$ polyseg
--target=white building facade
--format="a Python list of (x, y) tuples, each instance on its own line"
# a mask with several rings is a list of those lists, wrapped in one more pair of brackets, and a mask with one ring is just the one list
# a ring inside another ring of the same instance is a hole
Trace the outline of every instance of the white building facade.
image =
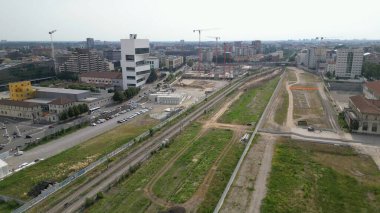
[(149, 39), (137, 39), (137, 34), (131, 34), (129, 39), (121, 39), (121, 62), (120, 62), (122, 70), (123, 86), (124, 90), (130, 87), (140, 87), (145, 84), (148, 77), (150, 73), (150, 64), (146, 62), (150, 52), (149, 43)]
[(148, 57), (146, 61), (147, 61), (148, 65), (149, 64), (151, 69), (159, 69), (159, 58), (157, 57), (152, 56)]
[(362, 48), (358, 48), (354, 49), (350, 48), (343, 48), (337, 50), (337, 59), (336, 63), (335, 74), (337, 77), (348, 78), (354, 78), (361, 75), (363, 60), (363, 56), (364, 52)]

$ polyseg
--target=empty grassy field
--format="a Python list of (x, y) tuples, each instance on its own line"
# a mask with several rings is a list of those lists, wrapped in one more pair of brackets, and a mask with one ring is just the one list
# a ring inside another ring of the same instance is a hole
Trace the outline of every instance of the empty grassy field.
[(240, 143), (234, 143), (230, 151), (226, 154), (218, 167), (216, 172), (212, 180), (207, 193), (203, 201), (198, 208), (196, 212), (213, 212), (228, 182), (230, 177), (234, 170), (237, 164), (244, 149), (244, 145)]
[(289, 69), (287, 69), (288, 81), (291, 82), (296, 82), (297, 81), (297, 77), (295, 73), (296, 72)]
[(380, 212), (380, 172), (372, 159), (368, 156), (356, 153), (351, 147), (309, 143), (292, 141), (289, 139), (281, 139), (276, 146), (268, 187), (267, 195), (260, 210), (264, 213), (283, 212), (351, 212), (355, 213), (360, 212)]
[(0, 212), (3, 213), (9, 213), (13, 211), (11, 210), (13, 210), (20, 206), (18, 203), (14, 202), (6, 202), (0, 201)]
[(257, 87), (249, 89), (241, 95), (239, 99), (231, 105), (231, 107), (223, 114), (219, 120), (219, 122), (225, 123), (240, 124), (244, 125), (253, 122), (257, 122), (259, 118), (264, 110), (273, 92), (276, 87), (280, 77), (275, 77), (277, 78), (272, 79)]
[(304, 73), (300, 73), (299, 76), (303, 82), (308, 82), (313, 83), (320, 82), (321, 80), (318, 76), (307, 72), (302, 72)]
[(152, 212), (157, 212), (157, 209), (162, 209), (145, 197), (143, 189), (144, 187), (163, 166), (183, 147), (191, 143), (194, 137), (199, 133), (201, 126), (199, 123), (194, 123), (184, 129), (180, 135), (176, 137), (169, 147), (162, 150), (155, 154), (134, 173), (120, 182), (120, 183), (110, 189), (108, 192), (104, 193), (104, 198), (98, 201), (92, 206), (86, 209), (85, 212), (137, 212), (144, 212), (148, 209), (153, 209)]
[(128, 124), (122, 125), (110, 131), (71, 148), (59, 154), (40, 162), (33, 166), (27, 168), (8, 177), (2, 181), (0, 181), (0, 194), (11, 196), (25, 200), (31, 199), (30, 198), (27, 193), (31, 190), (32, 187), (42, 181), (46, 180), (61, 181), (71, 174), (85, 167), (102, 156), (108, 153), (137, 136), (146, 131), (158, 122), (145, 116), (132, 121)]
[(184, 203), (192, 196), (202, 182), (207, 173), (225, 146), (232, 138), (232, 131), (219, 129), (211, 129), (205, 135), (193, 142), (191, 147), (188, 148), (184, 154), (180, 156), (169, 170), (162, 176), (161, 176), (153, 187), (153, 191), (158, 197), (178, 203)]

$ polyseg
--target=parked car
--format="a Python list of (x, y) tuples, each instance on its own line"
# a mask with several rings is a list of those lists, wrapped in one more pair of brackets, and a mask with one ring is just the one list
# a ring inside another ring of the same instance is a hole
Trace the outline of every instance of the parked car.
[(91, 126), (96, 126), (98, 124), (94, 123), (91, 123)]
[(18, 151), (13, 155), (18, 156), (19, 156), (23, 155), (23, 151)]
[(25, 137), (26, 139), (31, 138), (33, 137), (30, 135), (26, 135)]
[(315, 131), (314, 127), (310, 126), (306, 129), (311, 132)]

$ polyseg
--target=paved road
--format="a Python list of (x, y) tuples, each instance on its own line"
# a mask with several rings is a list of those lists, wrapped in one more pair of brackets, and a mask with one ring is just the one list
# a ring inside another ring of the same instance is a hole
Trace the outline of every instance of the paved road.
[(129, 116), (140, 109), (136, 109), (132, 111), (124, 114), (114, 119), (109, 120), (104, 123), (98, 125), (93, 127), (93, 126), (86, 127), (77, 131), (73, 134), (70, 134), (45, 144), (41, 145), (26, 152), (20, 156), (13, 156), (5, 160), (9, 165), (9, 169), (15, 169), (21, 164), (25, 162), (31, 162), (37, 159), (45, 159), (55, 155), (66, 150), (87, 140), (104, 133), (122, 124), (117, 123), (117, 119), (118, 120), (125, 118)]

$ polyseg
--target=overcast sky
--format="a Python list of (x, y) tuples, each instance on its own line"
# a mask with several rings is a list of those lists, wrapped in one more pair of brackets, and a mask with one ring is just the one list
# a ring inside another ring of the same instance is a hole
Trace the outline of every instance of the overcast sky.
[(127, 38), (130, 33), (137, 33), (139, 38), (148, 38), (153, 41), (197, 40), (197, 34), (193, 33), (192, 29), (215, 28), (219, 29), (203, 32), (203, 40), (212, 40), (206, 36), (220, 36), (222, 40), (251, 40), (255, 39), (268, 40), (281, 40), (311, 38), (319, 36), (342, 39), (362, 38), (373, 39), (380, 39), (380, 0), (234, 0), (78, 0), (0, 0), (0, 40), (19, 41), (40, 41), (49, 39), (48, 30), (57, 29), (54, 40), (61, 41), (74, 41), (83, 40), (87, 37), (92, 37), (98, 40), (116, 41), (122, 38)]

